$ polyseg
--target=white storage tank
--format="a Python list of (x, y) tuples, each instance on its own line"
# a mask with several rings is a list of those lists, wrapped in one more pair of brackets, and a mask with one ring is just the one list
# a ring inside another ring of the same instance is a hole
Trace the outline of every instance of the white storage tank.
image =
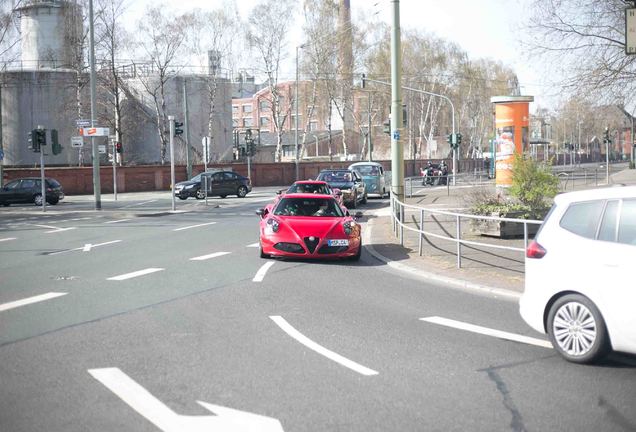
[(64, 0), (29, 0), (20, 8), (16, 10), (20, 15), (21, 41), (21, 54), (22, 68), (31, 70), (36, 69), (74, 69), (80, 55), (75, 54), (79, 45), (83, 27), (81, 9), (77, 4)]

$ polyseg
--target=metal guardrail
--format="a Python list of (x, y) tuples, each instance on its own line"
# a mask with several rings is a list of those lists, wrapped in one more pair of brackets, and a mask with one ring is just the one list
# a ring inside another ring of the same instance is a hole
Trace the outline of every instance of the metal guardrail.
[(441, 182), (444, 184), (429, 185), (431, 184), (424, 184), (426, 178), (422, 176), (405, 177), (404, 182), (404, 190), (407, 198), (411, 198), (416, 193), (421, 190), (433, 187), (438, 187), (445, 186), (447, 190), (447, 195), (450, 195), (450, 189), (458, 185), (469, 185), (473, 186), (486, 184), (491, 180), (485, 171), (475, 171), (474, 173), (450, 174), (443, 176), (437, 176), (433, 177), (434, 181)]
[[(419, 255), (422, 256), (423, 250), (423, 243), (425, 236), (427, 236), (456, 243), (457, 264), (457, 268), (461, 268), (462, 252), (462, 245), (478, 246), (502, 250), (525, 253), (528, 246), (529, 235), (528, 234), (528, 225), (541, 225), (543, 221), (538, 220), (505, 218), (492, 216), (474, 215), (458, 213), (441, 210), (428, 209), (423, 207), (407, 204), (400, 201), (391, 194), (391, 215), (394, 234), (400, 238), (400, 244), (404, 247), (404, 232), (405, 230), (417, 233), (419, 240)], [(485, 220), (502, 222), (523, 224), (524, 230), (524, 248), (486, 243), (463, 239), (461, 231), (462, 220)], [(455, 237), (441, 235), (424, 229), (425, 214), (449, 216), (455, 220)], [(407, 225), (405, 222), (406, 209), (415, 212), (419, 212), (419, 221), (415, 227)]]

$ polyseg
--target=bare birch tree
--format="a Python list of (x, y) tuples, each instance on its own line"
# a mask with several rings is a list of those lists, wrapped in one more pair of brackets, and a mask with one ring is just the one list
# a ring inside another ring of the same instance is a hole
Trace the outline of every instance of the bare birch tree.
[(531, 54), (535, 54), (545, 64), (551, 67), (551, 75), (560, 76), (559, 83), (570, 93), (594, 94), (597, 99), (612, 100), (616, 98), (625, 98), (632, 99), (636, 91), (636, 56), (625, 55), (625, 21), (624, 10), (627, 2), (620, 0), (534, 0), (531, 7), (531, 16), (525, 42)]
[(280, 162), (282, 158), (282, 138), (290, 104), (281, 103), (281, 95), (278, 87), (280, 66), (285, 54), (285, 45), (287, 34), (293, 17), (295, 2), (291, 0), (262, 0), (251, 12), (248, 19), (246, 37), (250, 47), (257, 51), (263, 72), (266, 74), (270, 95), (269, 103), (271, 107), (272, 117), (275, 131), (277, 135), (277, 141), (275, 155), (275, 161)]
[(152, 72), (140, 79), (142, 85), (153, 101), (156, 117), (156, 127), (160, 142), (160, 160), (163, 165), (166, 161), (166, 154), (169, 138), (167, 131), (169, 127), (166, 109), (166, 83), (179, 72), (180, 67), (177, 63), (180, 52), (184, 45), (188, 26), (192, 24), (193, 19), (191, 14), (178, 15), (162, 6), (152, 6), (146, 12), (139, 24), (139, 46), (149, 62)]

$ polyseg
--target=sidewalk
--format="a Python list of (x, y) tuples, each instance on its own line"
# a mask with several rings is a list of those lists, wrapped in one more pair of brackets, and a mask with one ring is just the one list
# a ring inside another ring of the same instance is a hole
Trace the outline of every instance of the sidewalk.
[[(419, 254), (419, 239), (417, 233), (405, 230), (404, 246), (400, 245), (400, 238), (394, 235), (389, 208), (384, 208), (379, 210), (364, 212), (367, 221), (364, 239), (367, 250), (378, 259), (397, 269), (448, 285), (487, 292), (503, 296), (518, 298), (524, 289), (524, 252), (494, 249), (481, 246), (462, 245), (462, 268), (457, 268), (456, 243), (428, 236), (424, 236), (422, 255)], [(450, 188), (450, 197), (445, 187), (432, 187), (418, 190), (411, 198), (406, 198), (407, 204), (440, 210), (447, 210), (459, 213), (467, 213), (468, 199), (474, 188), (458, 186)], [(523, 248), (523, 239), (504, 239), (482, 236), (471, 231), (469, 223), (462, 223), (462, 239), (500, 245), (519, 247)], [(455, 220), (438, 216), (434, 218), (425, 218), (425, 230), (455, 237), (456, 229)], [(624, 170), (613, 175), (611, 179), (611, 184), (636, 185), (636, 170)], [(414, 225), (418, 223), (419, 215), (405, 216), (406, 221)]]

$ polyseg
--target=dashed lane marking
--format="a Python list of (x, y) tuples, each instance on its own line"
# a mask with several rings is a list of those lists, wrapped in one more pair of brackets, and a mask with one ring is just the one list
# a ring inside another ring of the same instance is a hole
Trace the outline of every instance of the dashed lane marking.
[(12, 240), (16, 240), (17, 239), (13, 237), (10, 237), (6, 238), (0, 238), (0, 242), (8, 241)]
[(121, 281), (141, 276), (161, 271), (166, 270), (163, 268), (149, 268), (141, 270), (108, 278), (106, 280)]
[(548, 341), (516, 334), (489, 328), (475, 325), (472, 324), (436, 316), (431, 316), (433, 317), (420, 318), (421, 321), (429, 322), (435, 324), (458, 329), (502, 339), (541, 347), (548, 348), (553, 348), (552, 344)]
[(201, 261), (210, 259), (225, 255), (230, 254), (230, 252), (218, 252), (210, 254), (199, 256), (198, 257), (190, 258), (191, 261)]
[(200, 224), (182, 227), (180, 228), (173, 229), (173, 231), (180, 231), (189, 229), (196, 228), (209, 225), (216, 224), (216, 222), (210, 222), (208, 223)]
[(257, 242), (258, 243), (253, 243), (246, 246), (247, 247), (251, 248), (255, 248), (259, 247), (259, 243)]
[(48, 293), (31, 297), (7, 303), (0, 304), (0, 312), (19, 307), (31, 304), (48, 300), (58, 297), (66, 295), (68, 293), (54, 292), (50, 292)]
[(344, 357), (322, 346), (308, 338), (301, 333), (292, 326), (281, 316), (270, 316), (270, 318), (284, 331), (290, 336), (308, 348), (326, 357), (331, 360), (336, 362), (356, 372), (366, 376), (379, 375), (377, 371), (370, 369)]
[(111, 224), (123, 222), (129, 221), (132, 219), (121, 219), (117, 220), (104, 222), (106, 224)]
[(272, 261), (265, 263), (257, 272), (254, 278), (253, 277), (253, 282), (262, 282), (269, 268), (274, 265), (274, 264), (275, 263)]

